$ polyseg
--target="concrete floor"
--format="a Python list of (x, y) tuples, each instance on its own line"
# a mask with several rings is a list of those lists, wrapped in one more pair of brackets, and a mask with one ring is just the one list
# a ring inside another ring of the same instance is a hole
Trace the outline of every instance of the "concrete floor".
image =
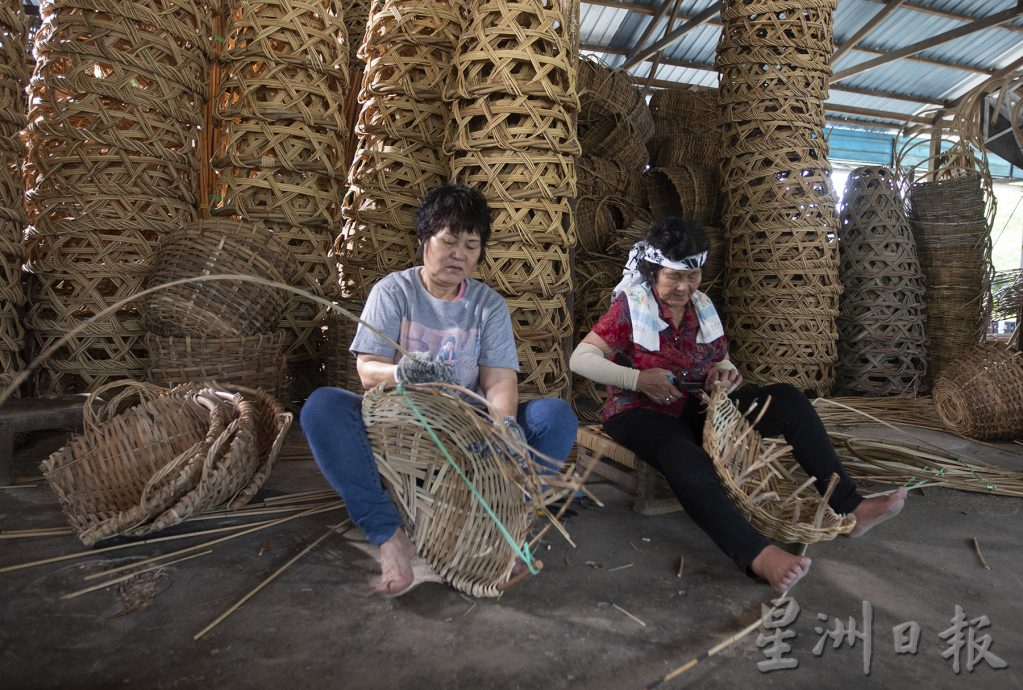
[[(643, 688), (757, 620), (772, 591), (740, 574), (683, 513), (646, 517), (631, 512), (629, 497), (606, 482), (593, 487), (606, 506), (579, 505), (566, 525), (578, 548), (553, 534), (540, 549), (543, 572), (499, 599), (473, 600), (442, 584), (425, 584), (398, 600), (371, 594), (368, 582), (377, 569), (374, 559), (343, 536), (331, 536), (198, 642), (192, 636), (343, 516), (340, 512), (307, 518), (214, 547), (214, 553), (135, 578), (126, 584), (62, 601), (61, 595), (87, 587), (84, 575), (171, 550), (162, 543), (0, 574), (0, 687), (7, 688), (320, 688)], [(843, 539), (810, 547), (812, 572), (791, 591), (801, 610), (786, 641), (797, 668), (761, 672), (757, 664), (769, 660), (757, 645), (757, 631), (662, 687), (909, 688), (1023, 688), (1023, 550), (1022, 500), (935, 489), (913, 493), (904, 514), (859, 540)], [(58, 505), (44, 482), (33, 487), (0, 489), (0, 531), (64, 525)], [(987, 615), (991, 625), (973, 631), (976, 643), (990, 635), (990, 651), (1009, 664), (997, 671), (982, 661), (968, 673), (968, 645), (961, 650), (958, 676), (939, 634), (950, 627), (958, 604), (969, 621)], [(0, 539), (0, 567), (83, 550), (75, 538), (67, 537)], [(864, 641), (812, 654), (822, 629), (853, 618), (862, 632), (864, 601), (872, 608), (870, 674), (864, 675)], [(280, 462), (259, 498), (326, 486), (310, 460)], [(1023, 448), (1007, 445), (993, 450), (934, 433), (929, 439), (971, 457), (1023, 471)], [(35, 464), (61, 439), (34, 438), (18, 451), (21, 471), (35, 475)], [(892, 627), (912, 621), (921, 628), (917, 653), (895, 653)], [(982, 569), (968, 540), (976, 536), (991, 570)], [(686, 558), (683, 577), (675, 577), (680, 554)]]

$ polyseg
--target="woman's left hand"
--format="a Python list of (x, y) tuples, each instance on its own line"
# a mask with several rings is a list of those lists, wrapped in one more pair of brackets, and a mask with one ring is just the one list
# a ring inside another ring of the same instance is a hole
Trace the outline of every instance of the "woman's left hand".
[(720, 382), (726, 386), (726, 393), (730, 393), (741, 385), (742, 381), (742, 377), (738, 370), (734, 368), (729, 369), (725, 368), (713, 367), (708, 372), (704, 386), (705, 390), (709, 392), (713, 392), (715, 385)]

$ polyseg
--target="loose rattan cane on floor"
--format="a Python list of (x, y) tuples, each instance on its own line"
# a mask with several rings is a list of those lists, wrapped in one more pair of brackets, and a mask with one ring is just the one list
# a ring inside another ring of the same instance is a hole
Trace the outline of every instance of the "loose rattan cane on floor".
[[(276, 282), (290, 283), (292, 259), (288, 247), (283, 244), (263, 225), (219, 220), (206, 220), (191, 224), (163, 238), (153, 260), (147, 284), (151, 287), (165, 284), (177, 279), (219, 273), (253, 276)], [(159, 290), (144, 298), (142, 310), (150, 331), (163, 335), (222, 336), (247, 336), (274, 330), (288, 297), (278, 289), (248, 281), (207, 281), (184, 284)]]
[(944, 425), (954, 432), (977, 439), (1023, 439), (1023, 354), (1012, 350), (1002, 343), (984, 343), (963, 351), (954, 361), (948, 363), (935, 381), (932, 392), (935, 408)]
[(180, 386), (92, 427), (45, 460), (41, 468), (77, 535), (86, 546), (114, 536), (147, 534), (177, 524), (193, 514), (225, 505), (238, 508), (252, 498), (269, 474), (292, 418), (273, 398), (253, 389), (192, 385)]
[[(703, 446), (713, 460), (718, 477), (735, 505), (758, 531), (777, 542), (807, 544), (830, 540), (851, 531), (856, 524), (853, 515), (839, 516), (827, 503), (838, 481), (837, 474), (829, 478), (826, 491), (821, 496), (813, 487), (816, 478), (800, 480), (795, 477), (798, 466), (791, 457), (788, 445), (766, 443), (753, 426), (760, 411), (752, 408), (745, 416), (719, 387), (710, 397), (703, 435)], [(770, 400), (760, 401), (761, 406), (770, 405)]]
[[(518, 546), (525, 542), (533, 519), (534, 502), (540, 495), (540, 479), (521, 446), (511, 443), (512, 456), (521, 462), (505, 459), (495, 449), (509, 446), (493, 424), (448, 390), (437, 386), (407, 387), (403, 393), (380, 386), (368, 392), (363, 400), (363, 415), (378, 468), (405, 519), (418, 552), (440, 576), (457, 589), (476, 597), (499, 597), (517, 557), (470, 488), (450, 464), (412, 410), (411, 401), (459, 467), (493, 511)], [(535, 498), (532, 502), (523, 499), (523, 492)]]

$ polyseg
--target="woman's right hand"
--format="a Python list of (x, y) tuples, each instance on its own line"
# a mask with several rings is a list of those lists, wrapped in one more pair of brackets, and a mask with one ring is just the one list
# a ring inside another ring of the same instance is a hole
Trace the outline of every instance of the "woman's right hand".
[(679, 399), (682, 394), (671, 382), (669, 378), (673, 374), (669, 370), (661, 368), (653, 368), (640, 371), (637, 386), (638, 391), (646, 395), (653, 401), (662, 405), (668, 405)]

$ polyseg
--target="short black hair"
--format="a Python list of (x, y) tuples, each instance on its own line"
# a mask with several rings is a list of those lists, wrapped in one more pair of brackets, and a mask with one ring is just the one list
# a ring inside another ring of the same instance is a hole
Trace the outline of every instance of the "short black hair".
[(481, 246), (480, 260), (484, 258), (486, 246), (491, 234), (491, 213), (486, 199), (480, 191), (462, 184), (452, 183), (431, 189), (423, 199), (413, 218), (420, 256), (429, 239), (447, 227), (456, 236), (467, 232), (479, 235)]
[[(696, 222), (676, 217), (667, 217), (653, 222), (648, 228), (645, 239), (649, 244), (658, 249), (670, 260), (679, 261), (685, 258), (709, 250), (709, 244), (702, 225)], [(651, 286), (656, 282), (662, 266), (642, 259), (638, 265), (639, 272)]]

